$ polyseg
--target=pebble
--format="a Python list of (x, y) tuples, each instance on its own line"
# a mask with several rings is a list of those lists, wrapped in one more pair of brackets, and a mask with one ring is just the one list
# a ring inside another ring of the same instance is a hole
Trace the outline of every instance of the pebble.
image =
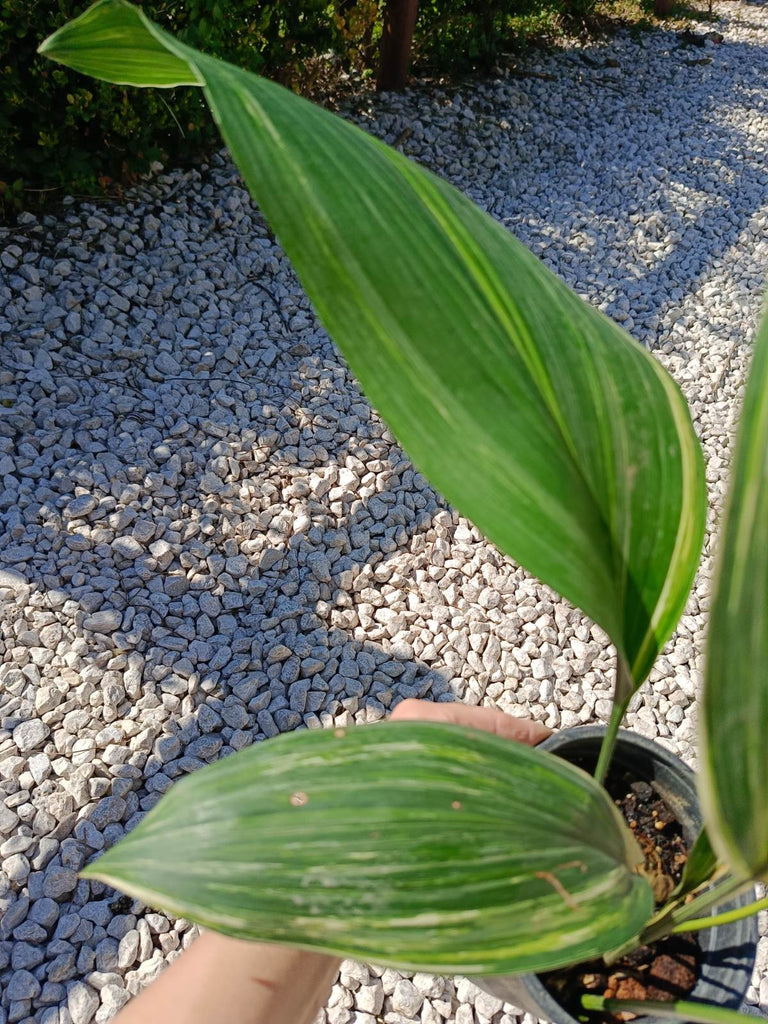
[(0, 569), (0, 589), (6, 588), (18, 593), (21, 590), (29, 586), (27, 579), (19, 572), (9, 569)]
[(90, 1024), (100, 1004), (100, 998), (97, 992), (87, 984), (78, 982), (69, 989), (67, 997), (67, 1006), (73, 1024)]
[(128, 1002), (130, 995), (120, 983), (111, 983), (102, 987), (100, 992), (101, 1004), (107, 1014), (111, 1017)]
[(10, 881), (19, 884), (25, 882), (30, 872), (30, 865), (28, 859), (21, 854), (14, 854), (3, 859), (3, 869), (5, 873)]
[(144, 554), (144, 547), (134, 536), (119, 536), (112, 543), (112, 549), (119, 555), (127, 559), (135, 559)]
[(117, 630), (122, 624), (122, 615), (117, 609), (105, 609), (86, 616), (83, 622), (84, 628), (100, 633), (108, 633)]
[(140, 939), (139, 932), (134, 929), (129, 931), (120, 939), (118, 951), (118, 968), (124, 970), (131, 966), (135, 962), (139, 949)]
[(41, 989), (40, 983), (37, 979), (29, 970), (15, 970), (7, 986), (7, 996), (9, 1000), (13, 1002), (22, 1000), (33, 999), (40, 993)]
[(43, 885), (43, 893), (45, 896), (56, 900), (73, 892), (77, 885), (78, 879), (77, 872), (67, 868), (54, 868), (46, 873)]
[(83, 518), (89, 515), (98, 505), (98, 500), (93, 494), (81, 494), (69, 503), (65, 510), (65, 515), (69, 518)]
[(27, 753), (43, 745), (50, 733), (50, 728), (37, 718), (20, 723), (13, 731), (13, 741), (21, 754)]
[(376, 981), (370, 985), (361, 985), (357, 990), (355, 994), (355, 1004), (360, 1011), (376, 1015), (381, 1011), (384, 999), (384, 994), (382, 986), (380, 982)]
[(400, 1013), (407, 1017), (411, 1018), (415, 1017), (421, 1007), (424, 997), (410, 980), (406, 979), (398, 980), (391, 998), (392, 1008), (396, 1013)]
[(33, 921), (40, 925), (48, 931), (54, 926), (59, 918), (60, 910), (58, 905), (53, 899), (46, 897), (38, 898), (32, 905), (28, 913), (29, 920)]

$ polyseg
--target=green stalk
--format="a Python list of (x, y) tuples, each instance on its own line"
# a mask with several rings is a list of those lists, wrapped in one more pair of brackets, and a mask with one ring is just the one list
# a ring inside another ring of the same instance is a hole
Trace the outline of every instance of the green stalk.
[(726, 877), (700, 894), (687, 904), (673, 906), (663, 909), (645, 930), (640, 934), (640, 944), (650, 943), (674, 932), (689, 930), (680, 926), (700, 918), (702, 911), (706, 911), (748, 887), (753, 882), (731, 876)]
[(672, 933), (693, 931), (724, 924), (728, 924), (743, 919), (768, 908), (768, 896), (744, 906), (708, 917), (694, 918), (672, 928)]
[(601, 747), (594, 777), (599, 784), (603, 783), (613, 755), (619, 729), (634, 691), (634, 684), (624, 659), (618, 654), (617, 661), (614, 700), (610, 720)]
[(613, 1013), (629, 1012), (641, 1015), (653, 1015), (675, 1020), (691, 1022), (695, 1024), (743, 1024), (744, 1020), (755, 1022), (754, 1016), (708, 1004), (689, 1001), (675, 1001), (669, 1002), (615, 999), (607, 999), (600, 996), (584, 994), (581, 998), (581, 1003), (585, 1010)]

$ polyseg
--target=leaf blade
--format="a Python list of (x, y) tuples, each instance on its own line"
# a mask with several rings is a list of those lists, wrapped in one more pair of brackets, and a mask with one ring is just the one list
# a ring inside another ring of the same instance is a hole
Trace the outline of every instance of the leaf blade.
[(746, 389), (736, 444), (725, 518), (718, 557), (718, 572), (713, 598), (701, 716), (702, 770), (699, 789), (707, 828), (718, 856), (738, 876), (758, 878), (768, 872), (768, 807), (764, 798), (768, 781), (768, 749), (765, 740), (768, 723), (768, 531), (768, 316), (764, 316), (756, 339), (752, 365)]
[[(705, 502), (702, 458), (683, 398), (664, 370), (617, 326), (577, 298), (507, 232), (454, 189), (350, 125), (272, 84), (178, 43), (141, 16), (147, 31), (201, 82), (223, 134), (247, 182), (288, 253), (322, 319), (371, 398), (421, 471), (501, 548), (588, 613), (610, 634), (637, 687), (680, 615), (694, 574), (703, 535)], [(56, 35), (45, 51), (63, 63), (104, 72), (109, 55), (88, 56)], [(159, 84), (151, 52), (142, 50), (145, 84)], [(119, 0), (102, 0), (97, 9), (104, 20), (128, 6)], [(123, 57), (114, 74), (125, 74)]]
[(178, 782), (137, 828), (84, 872), (178, 914), (241, 937), (289, 943), (416, 969), (477, 973), (538, 969), (604, 951), (640, 929), (652, 914), (652, 900), (648, 884), (631, 870), (641, 855), (608, 797), (589, 776), (555, 757), (474, 730), (431, 723), (406, 723), (291, 734), (251, 748)]
[[(423, 472), (500, 547), (585, 610), (611, 634), (639, 685), (681, 612), (697, 562), (703, 528), (704, 491), (700, 451), (680, 392), (659, 365), (613, 324), (580, 301), (507, 232), (449, 186), (341, 122), (310, 106), (291, 124), (295, 101), (270, 84), (228, 68), (224, 76), (209, 58), (197, 59), (216, 118), (241, 170), (292, 259), (323, 320), (372, 399)], [(596, 467), (595, 453), (609, 444), (608, 462), (621, 454), (593, 424), (623, 424), (626, 404), (638, 411), (638, 391), (651, 401), (652, 414), (634, 418), (618, 442), (633, 451), (621, 465)], [(403, 249), (441, 255), (440, 273), (450, 284), (440, 292), (439, 304), (452, 295), (453, 307), (443, 315), (433, 303), (428, 320), (424, 303), (430, 284)], [(352, 315), (340, 314), (338, 281), (331, 275), (339, 252), (364, 279), (365, 294)], [(321, 200), (316, 167), (301, 183), (310, 155), (301, 143), (301, 157), (284, 153), (309, 134), (317, 162), (330, 160), (334, 147), (343, 150), (347, 173), (326, 178)], [(387, 251), (397, 251), (397, 274), (369, 257), (375, 242), (359, 237), (360, 210), (366, 212), (378, 237), (390, 226)], [(458, 349), (471, 338), (471, 362), (463, 358), (444, 372), (450, 357), (442, 341), (461, 320), (461, 307), (472, 325)], [(376, 322), (366, 322), (370, 343), (360, 338), (358, 313), (362, 307), (376, 308)], [(311, 209), (323, 231), (308, 235), (305, 218), (292, 218), (289, 211)], [(320, 131), (307, 132), (311, 117), (323, 122), (334, 144), (324, 149), (317, 142)], [(372, 179), (388, 216), (376, 218), (367, 194)], [(333, 216), (351, 196), (357, 199), (341, 231)], [(663, 504), (678, 495), (674, 517), (664, 522)], [(582, 407), (570, 398), (581, 371)], [(610, 493), (623, 488), (622, 507), (611, 506)], [(574, 426), (568, 427), (559, 409), (570, 404)], [(387, 295), (372, 293), (371, 283), (387, 283)], [(679, 443), (679, 463), (669, 458), (669, 446)], [(644, 593), (636, 578), (638, 571), (650, 577)], [(520, 450), (519, 437), (535, 441), (527, 453)], [(367, 149), (361, 163), (353, 156), (356, 144)], [(568, 343), (584, 360), (569, 361)], [(666, 558), (648, 563), (667, 544)], [(390, 359), (380, 356), (396, 340)], [(432, 205), (426, 210), (421, 202), (427, 192)], [(604, 385), (598, 397), (594, 391), (598, 377)], [(667, 433), (658, 425), (668, 413)], [(644, 481), (635, 479), (645, 463)], [(515, 269), (500, 280), (503, 267)], [(269, 150), (269, 138), (281, 139)]]
[(581, 1003), (584, 1008), (591, 1011), (614, 1014), (628, 1013), (642, 1017), (651, 1015), (665, 1019), (688, 1022), (688, 1024), (743, 1024), (755, 1020), (755, 1015), (741, 1012), (731, 1008), (699, 1002), (678, 1000), (664, 1002), (647, 1000), (612, 999), (595, 995), (586, 994), (581, 996)]

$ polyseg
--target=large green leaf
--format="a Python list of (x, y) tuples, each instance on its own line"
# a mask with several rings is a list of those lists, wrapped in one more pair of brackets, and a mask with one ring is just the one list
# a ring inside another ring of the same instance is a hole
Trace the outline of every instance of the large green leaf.
[(123, 0), (103, 0), (43, 43), (41, 52), (73, 68), (118, 83), (167, 86), (171, 81), (200, 81), (221, 131), (250, 189), (285, 248), (322, 319), (370, 397), (422, 472), (502, 549), (591, 615), (614, 639), (624, 666), (624, 693), (644, 679), (684, 606), (702, 543), (705, 503), (701, 454), (682, 395), (662, 367), (614, 323), (583, 302), (505, 230), (453, 188), (355, 127), (267, 81), (180, 44)]
[(630, 869), (642, 859), (638, 847), (607, 794), (586, 773), (551, 755), (475, 730), (439, 724), (406, 722), (290, 734), (249, 748), (177, 783), (140, 825), (84, 872), (169, 911), (236, 936), (284, 942), (414, 969), (466, 973), (538, 970), (591, 958), (640, 932), (653, 911), (648, 883)]
[(736, 874), (754, 878), (768, 873), (768, 319), (766, 315), (758, 335), (737, 438), (711, 614), (706, 673), (700, 722), (703, 748), (701, 798), (705, 813), (706, 827), (718, 856)]

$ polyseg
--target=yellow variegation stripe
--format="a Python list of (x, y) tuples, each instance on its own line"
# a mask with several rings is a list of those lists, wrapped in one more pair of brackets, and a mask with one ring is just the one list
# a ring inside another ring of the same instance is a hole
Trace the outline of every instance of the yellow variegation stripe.
[(692, 566), (695, 571), (702, 542), (701, 530), (702, 484), (701, 451), (696, 435), (690, 430), (690, 418), (687, 406), (683, 408), (677, 386), (659, 363), (651, 361), (662, 385), (669, 395), (669, 404), (675, 420), (681, 449), (681, 464), (683, 475), (682, 497), (677, 532), (670, 567), (649, 618), (648, 630), (638, 646), (638, 650), (631, 668), (632, 678), (641, 680), (646, 677), (662, 646), (673, 630), (682, 611), (687, 597), (687, 590), (682, 592), (673, 569), (680, 566)]

